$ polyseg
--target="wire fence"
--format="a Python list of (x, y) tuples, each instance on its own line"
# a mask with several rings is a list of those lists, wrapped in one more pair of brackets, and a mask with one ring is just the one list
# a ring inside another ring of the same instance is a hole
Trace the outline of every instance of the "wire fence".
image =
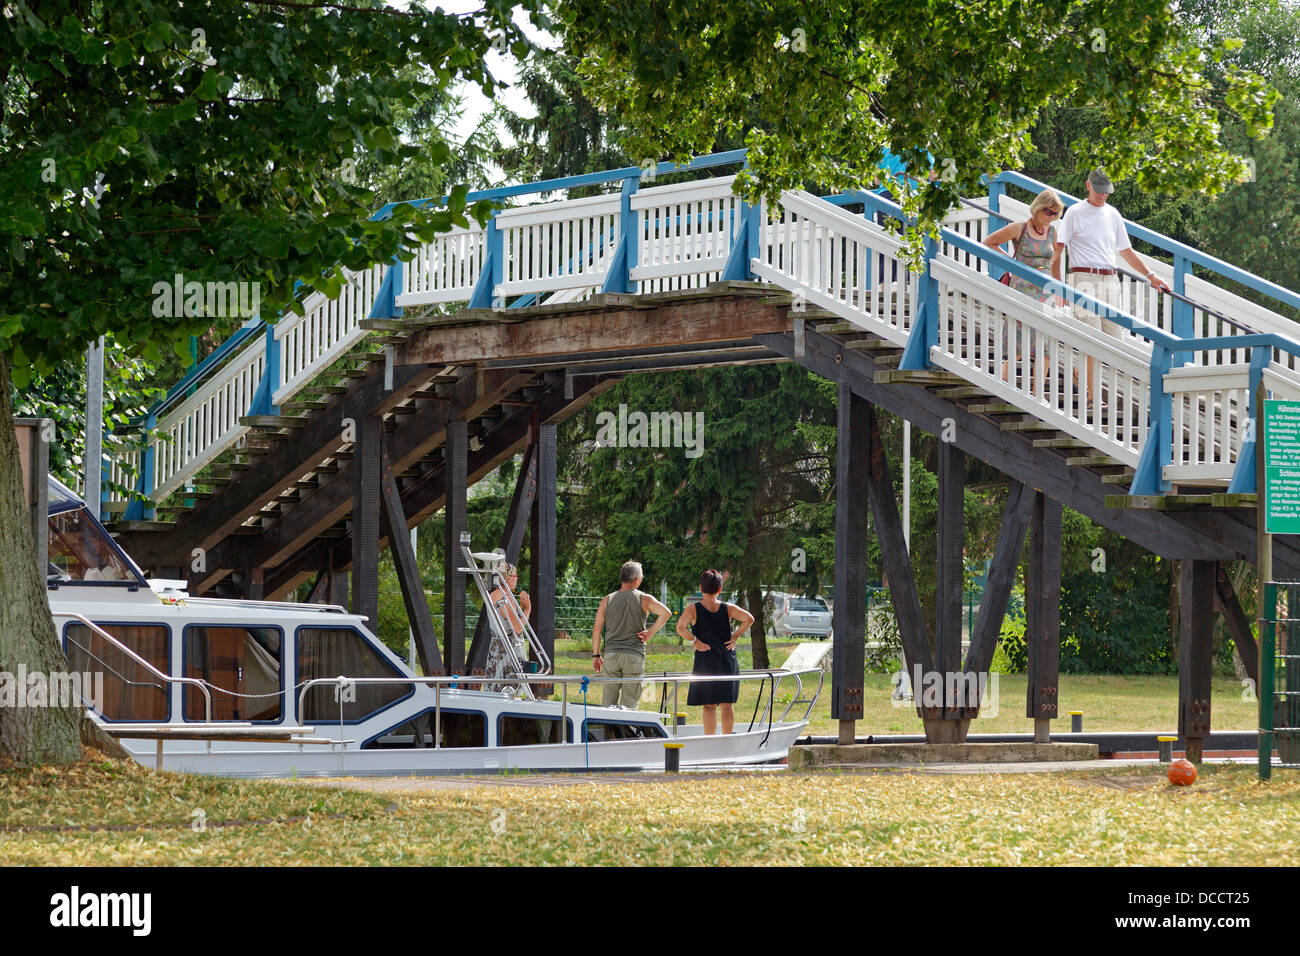
[(1264, 614), (1260, 621), (1259, 700), (1259, 776), (1266, 781), (1274, 767), (1300, 769), (1300, 582), (1273, 582), (1265, 585)]

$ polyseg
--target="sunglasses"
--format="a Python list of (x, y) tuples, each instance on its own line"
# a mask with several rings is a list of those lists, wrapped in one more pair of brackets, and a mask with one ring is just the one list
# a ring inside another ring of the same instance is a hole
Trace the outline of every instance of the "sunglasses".
[(1056, 209), (1043, 209), (1042, 212), (1049, 217), (1055, 217), (1059, 215), (1060, 211)]

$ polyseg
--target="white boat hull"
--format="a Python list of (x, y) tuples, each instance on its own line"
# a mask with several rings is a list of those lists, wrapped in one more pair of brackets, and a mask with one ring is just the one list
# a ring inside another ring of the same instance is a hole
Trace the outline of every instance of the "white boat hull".
[[(663, 771), (666, 742), (682, 743), (680, 764), (684, 768), (724, 767), (775, 762), (786, 759), (790, 746), (806, 726), (806, 722), (787, 722), (729, 735), (704, 736), (698, 726), (681, 728), (679, 737), (576, 743), (460, 748), (421, 748), (361, 749), (298, 744), (221, 741), (164, 741), (162, 766), (164, 770), (236, 777), (275, 778), (349, 776), (416, 776), (453, 773), (495, 772), (506, 770), (565, 771)], [(120, 742), (142, 765), (157, 767), (157, 741), (124, 737)]]

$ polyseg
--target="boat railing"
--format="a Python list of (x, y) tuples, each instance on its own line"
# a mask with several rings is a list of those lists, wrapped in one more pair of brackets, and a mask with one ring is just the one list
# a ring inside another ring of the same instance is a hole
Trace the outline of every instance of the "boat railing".
[(285, 601), (276, 601), (249, 599), (214, 598), (178, 596), (178, 600), (188, 605), (199, 605), (234, 606), (253, 608), (280, 609), (287, 609), (304, 612), (326, 612), (342, 614), (349, 614), (348, 609), (340, 605)]
[[(776, 691), (783, 679), (794, 677), (799, 686), (775, 723), (783, 722), (795, 703), (806, 703), (807, 707), (799, 722), (807, 721), (824, 685), (824, 671), (817, 667), (793, 671), (779, 668), (745, 671), (735, 675), (699, 675), (683, 672), (666, 672), (659, 674), (645, 674), (635, 678), (618, 678), (599, 675), (520, 674), (509, 682), (561, 686), (561, 728), (567, 726), (570, 685), (578, 685), (583, 692), (583, 700), (574, 700), (574, 706), (604, 706), (587, 701), (587, 687), (597, 684), (663, 684), (671, 687), (672, 708), (669, 714), (663, 713), (663, 705), (653, 716), (670, 718), (672, 736), (677, 737), (677, 719), (680, 684), (756, 681), (768, 683), (767, 703), (762, 716), (758, 716), (758, 705), (764, 696), (761, 689), (746, 733), (765, 722), (769, 736), (774, 722)], [(481, 676), (461, 675), (417, 677), (346, 677), (341, 675), (333, 678), (313, 678), (297, 684), (299, 692), (297, 718), (303, 723), (307, 692), (315, 686), (334, 686), (340, 705), (339, 723), (343, 723), (342, 704), (346, 696), (345, 689), (361, 685), (401, 684), (431, 686), (435, 693), (433, 746), (441, 747), (442, 688), (457, 689), (466, 684), (477, 685), (483, 683)], [(803, 675), (818, 674), (818, 690), (809, 698), (802, 697)]]
[(79, 622), (122, 652), (156, 678), (167, 683), (190, 684), (198, 687), (204, 696), (205, 706), (205, 722), (212, 723), (212, 704), (210, 692), (203, 681), (195, 678), (178, 677), (169, 675), (160, 670), (111, 634), (80, 613), (63, 610), (52, 611), (53, 618), (69, 618)]

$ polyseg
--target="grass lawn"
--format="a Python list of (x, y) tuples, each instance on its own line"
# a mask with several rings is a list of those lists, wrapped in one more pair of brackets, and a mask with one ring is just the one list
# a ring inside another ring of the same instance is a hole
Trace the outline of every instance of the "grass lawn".
[[(60, 770), (0, 770), (0, 864), (194, 865), (689, 864), (908, 864), (1279, 865), (1300, 854), (1300, 774), (1279, 771), (1268, 785), (1257, 782), (1252, 766), (1207, 765), (1191, 788), (1173, 788), (1158, 769), (1124, 767), (1057, 774), (932, 775), (910, 772), (741, 773), (560, 786), (486, 785), (466, 789), (377, 794), (313, 785), (222, 780), (154, 772), (132, 765), (96, 761)], [(203, 810), (205, 829), (195, 830), (196, 810)]]
[[(1053, 724), (1054, 731), (1069, 732), (1071, 710), (1083, 711), (1085, 731), (1177, 731), (1177, 677), (1061, 674), (1059, 686), (1060, 719)], [(864, 692), (864, 719), (858, 723), (858, 735), (922, 734), (922, 723), (911, 704), (895, 707), (890, 675), (866, 674)], [(1032, 733), (1032, 721), (1025, 716), (1026, 682), (1025, 674), (1002, 674), (990, 679), (990, 699), (997, 707), (986, 707), (980, 718), (972, 722), (971, 733)], [(1251, 730), (1258, 726), (1257, 701), (1243, 698), (1242, 684), (1231, 677), (1214, 677), (1212, 687), (1212, 727), (1224, 730)], [(646, 672), (690, 672), (693, 660), (691, 651), (671, 652), (662, 645), (647, 655)], [(822, 694), (810, 717), (809, 733), (828, 736), (837, 732), (837, 722), (829, 716), (830, 678), (828, 673)], [(743, 682), (736, 710), (738, 727), (746, 726), (753, 713), (759, 682)], [(590, 670), (589, 650), (585, 660), (561, 657), (556, 666), (560, 672), (577, 673)], [(773, 664), (783, 663), (795, 645), (769, 645)], [(680, 686), (678, 701), (692, 723), (700, 721), (699, 709), (685, 707), (687, 686)], [(752, 657), (746, 645), (739, 646), (741, 668), (751, 668)], [(650, 710), (658, 709), (658, 684), (651, 699), (645, 694), (641, 707)], [(778, 698), (789, 696), (795, 685), (788, 678), (778, 689)]]

